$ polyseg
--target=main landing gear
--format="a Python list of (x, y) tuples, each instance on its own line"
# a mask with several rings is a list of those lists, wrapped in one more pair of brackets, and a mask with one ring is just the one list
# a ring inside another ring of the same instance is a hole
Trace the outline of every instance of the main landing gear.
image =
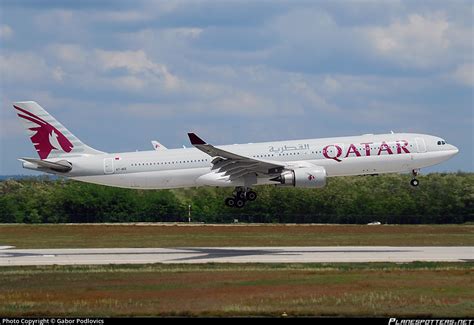
[(225, 201), (226, 206), (231, 207), (241, 208), (244, 207), (247, 201), (252, 201), (256, 200), (257, 196), (256, 192), (249, 188), (241, 187), (236, 187), (233, 193), (233, 196), (231, 197), (226, 198)]
[(415, 170), (417, 169), (413, 170), (412, 169), (412, 173), (413, 177), (411, 181), (410, 180), (410, 184), (414, 187), (417, 187), (419, 185), (419, 181), (415, 178), (418, 176), (419, 172), (419, 170)]

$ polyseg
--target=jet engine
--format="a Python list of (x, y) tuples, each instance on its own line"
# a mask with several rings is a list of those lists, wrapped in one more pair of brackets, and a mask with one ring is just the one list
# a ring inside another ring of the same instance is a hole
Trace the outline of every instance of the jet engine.
[(288, 186), (308, 188), (323, 188), (326, 184), (326, 171), (324, 167), (318, 166), (307, 168), (299, 168), (292, 170), (286, 170), (280, 175), (276, 177), (271, 179), (271, 181), (279, 182), (281, 186)]

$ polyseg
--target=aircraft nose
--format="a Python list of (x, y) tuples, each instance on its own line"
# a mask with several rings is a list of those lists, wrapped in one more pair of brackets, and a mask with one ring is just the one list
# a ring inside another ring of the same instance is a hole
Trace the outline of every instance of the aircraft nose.
[(449, 149), (450, 153), (450, 156), (456, 156), (454, 155), (458, 154), (459, 150), (456, 146), (452, 145), (451, 144)]

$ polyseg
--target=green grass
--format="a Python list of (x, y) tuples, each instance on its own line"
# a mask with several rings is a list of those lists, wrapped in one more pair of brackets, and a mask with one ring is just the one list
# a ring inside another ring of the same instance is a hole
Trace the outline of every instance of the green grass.
[(0, 245), (11, 245), (20, 248), (103, 248), (112, 247), (116, 248), (125, 247), (190, 247), (261, 246), (474, 246), (474, 225), (384, 225), (378, 226), (356, 225), (211, 225), (193, 226), (184, 224), (176, 225), (132, 225), (128, 224), (104, 225), (99, 224), (95, 225), (18, 225), (0, 225)]
[(472, 277), (474, 263), (439, 263), (419, 262), (406, 264), (384, 263), (337, 264), (252, 264), (146, 265), (78, 266), (0, 267), (0, 315), (7, 316), (141, 316), (166, 315), (218, 316), (263, 315), (278, 316), (285, 312), (289, 315), (385, 316), (474, 317), (474, 283)]
[[(387, 263), (286, 264), (213, 264), (68, 266), (0, 267), (0, 316), (174, 316), (238, 316), (245, 315), (268, 316), (288, 315), (409, 317), (414, 316), (441, 317), (474, 317), (474, 262), (451, 263), (418, 262), (405, 264)], [(474, 246), (474, 225), (367, 226), (329, 225), (229, 225), (225, 226), (151, 225), (0, 225), (0, 245), (11, 245), (21, 248), (179, 247), (206, 246), (212, 247), (241, 246), (330, 246), (334, 245), (431, 246)]]

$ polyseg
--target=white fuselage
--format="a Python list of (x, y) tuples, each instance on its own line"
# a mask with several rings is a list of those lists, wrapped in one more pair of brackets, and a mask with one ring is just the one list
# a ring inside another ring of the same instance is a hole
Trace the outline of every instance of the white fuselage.
[[(397, 134), (368, 135), (345, 137), (298, 140), (218, 146), (217, 147), (240, 155), (265, 161), (283, 163), (288, 169), (299, 168), (313, 165), (324, 167), (328, 177), (405, 172), (415, 170), (440, 163), (454, 156), (459, 150), (455, 147), (446, 143), (439, 137), (420, 134), (401, 133)], [(195, 148), (174, 149), (94, 155), (68, 158), (73, 167), (67, 176), (80, 181), (126, 188), (159, 189), (204, 186), (243, 186), (242, 181), (212, 177), (212, 157)], [(275, 184), (268, 175), (257, 175), (257, 184)]]

